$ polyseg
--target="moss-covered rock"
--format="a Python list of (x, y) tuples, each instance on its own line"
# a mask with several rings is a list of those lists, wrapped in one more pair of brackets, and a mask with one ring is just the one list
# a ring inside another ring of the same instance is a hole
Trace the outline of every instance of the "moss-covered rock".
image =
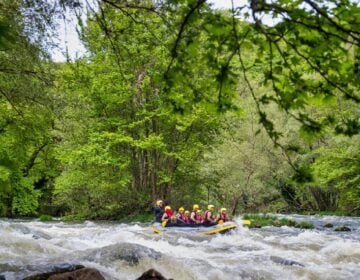
[(252, 221), (250, 226), (249, 224), (249, 228), (260, 228), (266, 226), (272, 226), (279, 227), (284, 226), (295, 227), (305, 229), (313, 229), (314, 227), (315, 226), (311, 223), (306, 221), (301, 222), (297, 222), (293, 220), (289, 220), (285, 218), (279, 219), (275, 216), (260, 214), (247, 214), (243, 216), (244, 219)]
[(351, 230), (349, 227), (345, 226), (339, 226), (335, 228), (335, 231), (342, 232), (352, 231)]
[(287, 221), (286, 225), (290, 227), (295, 227), (297, 224), (297, 222), (293, 220), (287, 220)]
[(253, 221), (249, 227), (252, 228), (262, 228), (262, 226), (261, 222), (257, 221), (254, 221), (254, 223)]
[(322, 226), (325, 228), (332, 228), (333, 226), (333, 224), (331, 223), (327, 223)]
[(311, 223), (306, 221), (302, 221), (302, 222), (296, 224), (295, 227), (303, 229), (313, 229), (314, 227), (315, 226)]

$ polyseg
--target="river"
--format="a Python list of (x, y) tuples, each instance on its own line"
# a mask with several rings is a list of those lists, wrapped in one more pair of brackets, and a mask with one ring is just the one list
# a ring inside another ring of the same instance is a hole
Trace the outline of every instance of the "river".
[[(49, 222), (10, 220), (4, 219), (0, 220), (0, 276), (8, 280), (19, 279), (36, 273), (48, 271), (53, 265), (72, 264), (80, 264), (98, 269), (106, 279), (135, 279), (148, 269), (154, 268), (168, 278), (181, 279), (300, 279), (360, 279), (360, 218), (325, 216), (313, 216), (287, 215), (286, 218), (291, 218), (299, 221), (306, 220), (314, 223), (316, 229), (308, 230), (286, 227), (268, 227), (250, 230), (245, 227), (240, 227), (226, 235), (207, 236), (182, 233), (153, 234), (147, 224), (125, 224), (87, 221), (82, 223)], [(352, 232), (335, 232), (334, 228), (328, 229), (322, 226), (328, 222), (338, 225), (344, 225), (351, 228)], [(239, 216), (236, 221), (242, 221)]]

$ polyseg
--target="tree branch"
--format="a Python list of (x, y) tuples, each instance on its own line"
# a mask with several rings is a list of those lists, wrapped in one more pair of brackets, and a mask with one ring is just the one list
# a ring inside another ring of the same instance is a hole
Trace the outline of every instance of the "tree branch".
[(188, 22), (192, 15), (200, 6), (206, 2), (206, 0), (197, 0), (197, 4), (190, 8), (190, 9), (188, 12), (185, 16), (182, 22), (173, 47), (171, 51), (171, 54), (172, 58), (170, 62), (164, 75), (166, 78), (172, 66), (172, 65), (176, 58), (178, 54), (177, 52), (179, 43), (180, 43), (182, 36), (183, 33), (185, 29), (185, 27), (188, 23)]

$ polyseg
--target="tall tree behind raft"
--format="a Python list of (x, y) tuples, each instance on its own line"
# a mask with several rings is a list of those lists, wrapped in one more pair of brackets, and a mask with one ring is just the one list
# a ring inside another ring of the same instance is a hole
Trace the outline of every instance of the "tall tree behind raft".
[[(59, 72), (59, 83), (65, 102), (60, 123), (63, 130), (63, 142), (59, 149), (59, 158), (66, 166), (56, 183), (56, 196), (59, 204), (65, 203), (73, 214), (82, 213), (86, 216), (111, 218), (131, 213), (135, 210), (147, 209), (156, 198), (163, 198), (169, 202), (182, 203), (191, 201), (202, 194), (197, 181), (197, 161), (208, 144), (212, 142), (211, 136), (218, 126), (218, 117), (216, 111), (215, 82), (212, 78), (213, 74), (206, 65), (189, 57), (180, 63), (188, 65), (188, 71), (192, 73), (192, 79), (185, 79), (183, 72), (169, 77), (163, 76), (172, 57), (168, 50), (173, 33), (165, 23), (177, 20), (174, 13), (164, 15), (165, 19), (144, 9), (125, 8), (120, 10), (114, 9), (111, 5), (103, 4), (88, 17), (86, 26), (82, 31), (82, 38), (89, 52), (88, 57), (66, 65)], [(198, 58), (205, 55), (201, 49), (202, 39), (197, 40), (198, 47), (191, 49), (192, 56)], [(198, 95), (206, 94), (214, 105), (203, 104)], [(197, 27), (198, 23), (194, 22), (194, 28), (189, 32), (198, 34), (202, 31)]]

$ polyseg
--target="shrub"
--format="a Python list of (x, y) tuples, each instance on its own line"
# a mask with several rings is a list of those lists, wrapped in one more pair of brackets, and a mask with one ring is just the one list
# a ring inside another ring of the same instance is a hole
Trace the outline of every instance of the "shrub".
[(303, 221), (295, 225), (295, 227), (303, 229), (313, 229), (314, 227), (315, 226), (311, 223), (306, 221)]
[(49, 215), (41, 215), (39, 219), (40, 219), (40, 221), (44, 222), (49, 221), (53, 221), (53, 217)]

